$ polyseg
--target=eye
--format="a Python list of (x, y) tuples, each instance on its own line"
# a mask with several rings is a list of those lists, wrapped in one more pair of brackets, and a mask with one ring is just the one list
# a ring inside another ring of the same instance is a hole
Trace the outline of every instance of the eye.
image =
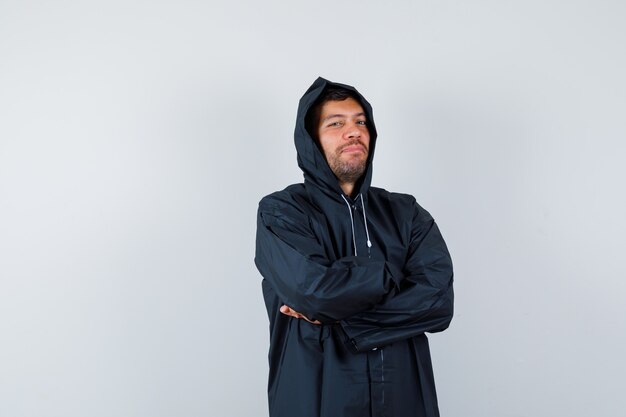
[(362, 125), (364, 126), (368, 123), (364, 120), (360, 120), (356, 122), (358, 125)]
[(342, 126), (343, 123), (340, 121), (335, 121), (337, 122), (333, 122), (329, 124), (328, 123), (328, 127), (337, 127)]

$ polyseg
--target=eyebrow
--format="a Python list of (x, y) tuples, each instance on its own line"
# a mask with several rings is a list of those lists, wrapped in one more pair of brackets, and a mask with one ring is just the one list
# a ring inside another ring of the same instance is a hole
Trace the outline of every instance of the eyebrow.
[[(343, 114), (331, 114), (323, 119), (322, 122), (325, 122), (330, 119), (338, 117), (347, 117), (347, 115)], [(351, 116), (356, 117), (365, 116), (365, 115), (364, 111), (359, 113), (354, 114)]]

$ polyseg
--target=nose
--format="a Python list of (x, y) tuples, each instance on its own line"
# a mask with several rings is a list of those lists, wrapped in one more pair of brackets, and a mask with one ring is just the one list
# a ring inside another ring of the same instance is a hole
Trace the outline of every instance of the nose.
[(361, 134), (361, 130), (359, 127), (356, 123), (349, 123), (348, 125), (347, 123), (344, 133), (344, 139), (351, 139), (360, 138), (362, 133)]

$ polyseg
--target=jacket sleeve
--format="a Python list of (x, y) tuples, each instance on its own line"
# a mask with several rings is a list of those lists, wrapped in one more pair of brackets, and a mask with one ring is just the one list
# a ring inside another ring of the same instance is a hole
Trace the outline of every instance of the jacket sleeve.
[(309, 218), (294, 205), (289, 204), (274, 197), (269, 196), (262, 199), (258, 209), (255, 263), (262, 275), (272, 286), (284, 303), (311, 319), (316, 319), (326, 323), (334, 323), (340, 320), (371, 308), (396, 287), (393, 275), (385, 262), (356, 257), (347, 257), (332, 261), (327, 258), (324, 250), (311, 228)]
[(410, 244), (407, 258), (402, 270), (405, 275), (398, 290), (395, 290), (370, 309), (347, 318), (340, 323), (357, 351), (363, 351), (382, 346), (427, 332), (436, 332), (444, 330), (449, 326), (453, 315), (453, 275), (452, 262), (446, 245), (436, 224), (430, 214), (415, 202)]

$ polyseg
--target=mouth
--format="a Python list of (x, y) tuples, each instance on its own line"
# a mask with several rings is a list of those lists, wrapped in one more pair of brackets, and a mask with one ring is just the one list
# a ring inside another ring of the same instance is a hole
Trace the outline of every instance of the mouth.
[(356, 153), (360, 152), (361, 153), (366, 153), (365, 148), (363, 145), (357, 144), (353, 144), (355, 145), (348, 145), (341, 149), (341, 153)]

